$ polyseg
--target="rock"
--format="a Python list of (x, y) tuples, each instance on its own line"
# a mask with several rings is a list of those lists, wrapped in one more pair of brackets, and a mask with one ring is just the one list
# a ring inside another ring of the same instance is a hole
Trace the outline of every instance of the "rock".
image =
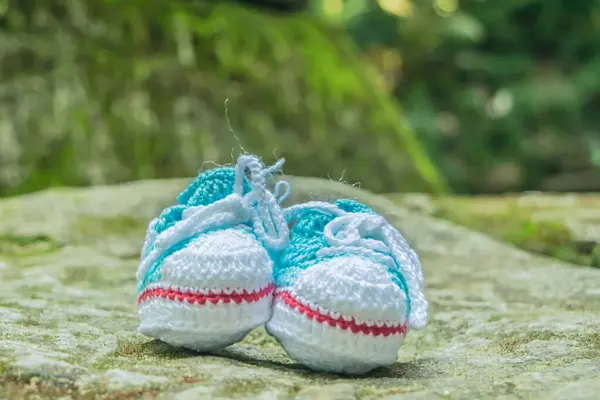
[(291, 361), (278, 344), (261, 329), (254, 330), (243, 342), (209, 356), (174, 348), (136, 334), (135, 273), (146, 223), (175, 197), (188, 180), (142, 181), (123, 185), (82, 189), (58, 189), (0, 200), (0, 318), (0, 398), (160, 398), (164, 399), (233, 398), (287, 399), (296, 398), (420, 399), (437, 398), (463, 399), (508, 398), (596, 399), (600, 364), (600, 270), (535, 256), (458, 225), (402, 208), (390, 200), (332, 181), (289, 177), (294, 189), (290, 202), (351, 196), (369, 204), (402, 230), (421, 255), (432, 313), (429, 326), (423, 331), (411, 332), (399, 353), (400, 362), (357, 379), (313, 372)]
[(537, 192), (531, 192), (521, 195), (489, 196), (466, 197), (462, 196), (433, 196), (409, 193), (387, 195), (389, 198), (409, 209), (424, 214), (444, 218), (480, 231), (529, 251), (551, 256), (576, 264), (600, 267), (600, 197), (595, 194), (545, 194)]
[(352, 400), (356, 398), (355, 394), (356, 388), (352, 385), (348, 383), (342, 383), (340, 384), (334, 384), (319, 386), (309, 386), (300, 390), (296, 395), (295, 400)]

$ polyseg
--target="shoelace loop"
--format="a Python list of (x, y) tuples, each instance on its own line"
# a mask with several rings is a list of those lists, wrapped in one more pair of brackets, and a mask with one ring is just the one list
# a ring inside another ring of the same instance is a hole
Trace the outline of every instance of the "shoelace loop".
[(286, 210), (286, 216), (289, 222), (306, 209), (317, 210), (332, 215), (334, 219), (325, 225), (323, 236), (329, 247), (320, 250), (317, 255), (321, 257), (334, 256), (351, 253), (364, 255), (384, 265), (400, 271), (406, 282), (408, 299), (407, 304), (408, 323), (414, 329), (422, 329), (427, 323), (428, 304), (423, 295), (423, 275), (418, 257), (398, 231), (380, 215), (363, 213), (354, 213), (343, 211), (333, 204), (321, 202), (313, 202), (291, 207)]
[[(290, 186), (286, 181), (280, 181), (276, 186), (274, 195), (267, 188), (267, 179), (283, 165), (284, 159), (279, 160), (274, 166), (266, 169), (256, 156), (241, 156), (236, 166), (236, 179), (234, 194), (209, 205), (193, 206), (183, 211), (183, 218), (178, 224), (157, 235), (151, 227), (157, 223), (157, 219), (153, 220), (148, 231), (137, 276), (138, 280), (146, 279), (162, 252), (181, 241), (193, 235), (243, 223), (251, 219), (255, 233), (267, 248), (274, 250), (282, 250), (287, 244), (289, 240), (289, 229), (282, 210), (279, 204), (290, 193)], [(250, 191), (244, 195), (244, 179), (246, 168), (250, 171), (249, 183)], [(278, 200), (277, 197), (281, 186), (285, 186), (286, 190)]]
[[(235, 192), (242, 197), (242, 204), (250, 213), (255, 233), (265, 246), (272, 250), (282, 250), (289, 242), (289, 229), (282, 210), (279, 204), (289, 195), (290, 189), (289, 183), (285, 181), (279, 181), (275, 187), (275, 193), (271, 193), (267, 187), (267, 181), (274, 173), (280, 170), (284, 163), (284, 159), (278, 160), (276, 164), (267, 169), (256, 156), (248, 155), (239, 156), (236, 168), (236, 179)], [(247, 194), (243, 195), (243, 181), (247, 169), (249, 173), (249, 182), (250, 190)], [(284, 186), (286, 190), (279, 199), (277, 197), (282, 186)]]
[(383, 217), (373, 214), (346, 213), (339, 216), (325, 226), (324, 233), (324, 237), (330, 246), (344, 247), (348, 246), (355, 247), (362, 247), (385, 253), (389, 253), (389, 249), (384, 242), (372, 238), (384, 232), (388, 224)]

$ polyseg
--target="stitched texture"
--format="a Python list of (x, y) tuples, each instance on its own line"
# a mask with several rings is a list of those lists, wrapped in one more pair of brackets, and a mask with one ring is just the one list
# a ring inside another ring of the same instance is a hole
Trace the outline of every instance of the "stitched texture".
[[(201, 174), (178, 196), (177, 201), (178, 204), (167, 208), (154, 220), (150, 224), (147, 231), (147, 235), (142, 254), (142, 258), (146, 256), (151, 249), (156, 236), (170, 227), (182, 219), (184, 211), (190, 207), (203, 205), (207, 206), (217, 201), (225, 198), (234, 192), (236, 180), (235, 168), (217, 168), (205, 172)], [(249, 190), (247, 178), (244, 176), (242, 192), (246, 194)]]
[[(281, 167), (283, 160), (268, 169), (254, 156), (241, 156), (235, 167), (219, 168), (202, 173), (179, 196), (177, 205), (167, 208), (149, 224), (137, 274), (138, 286), (138, 312), (140, 319), (140, 332), (148, 336), (160, 339), (174, 346), (183, 346), (198, 350), (209, 350), (223, 347), (241, 340), (251, 329), (266, 322), (270, 315), (274, 286), (272, 278), (273, 263), (270, 254), (276, 254), (288, 244), (289, 230), (278, 200), (267, 188), (267, 178)], [(284, 183), (276, 187), (276, 193), (280, 188)]]
[[(326, 211), (318, 208), (304, 207), (292, 218), (287, 218), (292, 220), (293, 226), (290, 233), (291, 237), (288, 247), (283, 253), (280, 259), (279, 266), (274, 272), (275, 280), (278, 287), (283, 287), (288, 286), (294, 282), (299, 272), (313, 265), (321, 259), (317, 255), (318, 251), (328, 246), (323, 234), (325, 226), (335, 218), (335, 214)], [(345, 199), (341, 199), (333, 203), (340, 209), (349, 212), (360, 212), (373, 214), (374, 212), (367, 206), (353, 200)]]
[(267, 324), (267, 331), (281, 343), (291, 357), (313, 369), (343, 373), (360, 374), (378, 367), (392, 364), (397, 358), (397, 351), (409, 328), (422, 330), (427, 322), (428, 305), (423, 294), (423, 277), (419, 259), (398, 231), (380, 216), (364, 205), (353, 200), (339, 200), (333, 204), (321, 202), (311, 202), (286, 209), (286, 219), (292, 224), (290, 242), (275, 267), (274, 276), (277, 287), (272, 317)]
[(274, 283), (267, 286), (257, 291), (253, 291), (249, 292), (245, 289), (227, 289), (222, 291), (217, 289), (210, 289), (195, 291), (192, 289), (175, 289), (171, 287), (164, 288), (159, 286), (146, 290), (138, 299), (138, 305), (149, 298), (160, 297), (165, 299), (174, 300), (184, 303), (193, 304), (195, 303), (203, 305), (207, 302), (214, 304), (225, 303), (223, 304), (232, 303), (239, 304), (243, 302), (248, 303), (256, 302), (273, 293), (274, 289)]
[(382, 322), (369, 324), (365, 322), (359, 322), (355, 317), (343, 317), (336, 313), (329, 311), (324, 311), (322, 307), (311, 307), (306, 305), (289, 291), (282, 291), (277, 294), (276, 299), (282, 299), (291, 309), (296, 309), (301, 313), (305, 315), (310, 319), (322, 324), (325, 323), (332, 327), (339, 327), (343, 330), (349, 330), (354, 333), (362, 333), (366, 335), (378, 336), (382, 335), (386, 337), (390, 335), (400, 334), (405, 336), (407, 329), (406, 323), (400, 324), (392, 324), (388, 322)]

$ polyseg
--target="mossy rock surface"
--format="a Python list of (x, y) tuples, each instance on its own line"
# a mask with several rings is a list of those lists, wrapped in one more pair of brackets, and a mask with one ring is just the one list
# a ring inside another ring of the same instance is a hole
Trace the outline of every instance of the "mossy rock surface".
[(394, 194), (387, 196), (394, 201), (420, 213), (446, 219), (479, 231), (528, 251), (553, 257), (580, 265), (600, 267), (600, 196), (593, 194), (548, 194), (532, 193), (498, 196), (433, 196), (407, 193), (409, 194)]
[(371, 205), (402, 230), (421, 255), (426, 276), (426, 287), (432, 313), (427, 329), (409, 334), (399, 353), (399, 362), (358, 379), (312, 372), (290, 360), (282, 349), (261, 328), (254, 331), (242, 342), (210, 356), (173, 348), (136, 334), (135, 271), (147, 221), (165, 207), (189, 181), (185, 180), (142, 181), (123, 185), (80, 189), (56, 189), (0, 201), (0, 320), (0, 398), (126, 399), (137, 398), (187, 399), (220, 398), (376, 399), (380, 398), (467, 399), (497, 398), (510, 399), (596, 399), (600, 388), (600, 271), (526, 253), (469, 229), (403, 208), (387, 199), (334, 182), (312, 178), (290, 178), (294, 189), (291, 203), (309, 199), (356, 198)]

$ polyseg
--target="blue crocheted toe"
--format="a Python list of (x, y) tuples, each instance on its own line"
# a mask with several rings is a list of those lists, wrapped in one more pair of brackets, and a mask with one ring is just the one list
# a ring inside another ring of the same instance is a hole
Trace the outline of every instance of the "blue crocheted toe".
[[(317, 252), (327, 246), (323, 233), (325, 226), (336, 217), (319, 209), (307, 209), (298, 217), (290, 231), (290, 242), (287, 248), (280, 257), (274, 271), (274, 279), (278, 287), (283, 287), (292, 285), (301, 271), (315, 264), (321, 260), (317, 258)], [(346, 199), (336, 200), (334, 204), (341, 209), (348, 212), (374, 213), (369, 207), (354, 200)]]
[[(234, 167), (218, 168), (204, 172), (197, 177), (178, 197), (178, 204), (190, 206), (208, 205), (224, 198), (233, 193), (236, 179), (236, 173)], [(245, 183), (245, 190), (247, 193), (248, 187), (248, 182), (244, 177)]]
[[(178, 204), (167, 208), (159, 215), (158, 220), (154, 227), (155, 231), (159, 233), (167, 229), (182, 219), (183, 211), (189, 207), (204, 205), (208, 205), (225, 198), (233, 193), (236, 179), (235, 169), (231, 167), (224, 167), (207, 171), (202, 173), (178, 196), (177, 201)], [(244, 193), (249, 190), (247, 181), (244, 177)]]
[[(274, 270), (274, 279), (277, 287), (287, 287), (292, 286), (301, 272), (323, 260), (317, 253), (328, 246), (323, 233), (326, 225), (335, 219), (334, 215), (323, 210), (309, 208), (301, 212), (290, 231), (290, 241), (288, 246), (279, 258)], [(338, 208), (346, 212), (376, 214), (371, 208), (357, 201), (349, 199), (341, 199), (334, 203)], [(405, 293), (408, 293), (406, 281), (398, 269), (387, 268), (391, 278)]]

